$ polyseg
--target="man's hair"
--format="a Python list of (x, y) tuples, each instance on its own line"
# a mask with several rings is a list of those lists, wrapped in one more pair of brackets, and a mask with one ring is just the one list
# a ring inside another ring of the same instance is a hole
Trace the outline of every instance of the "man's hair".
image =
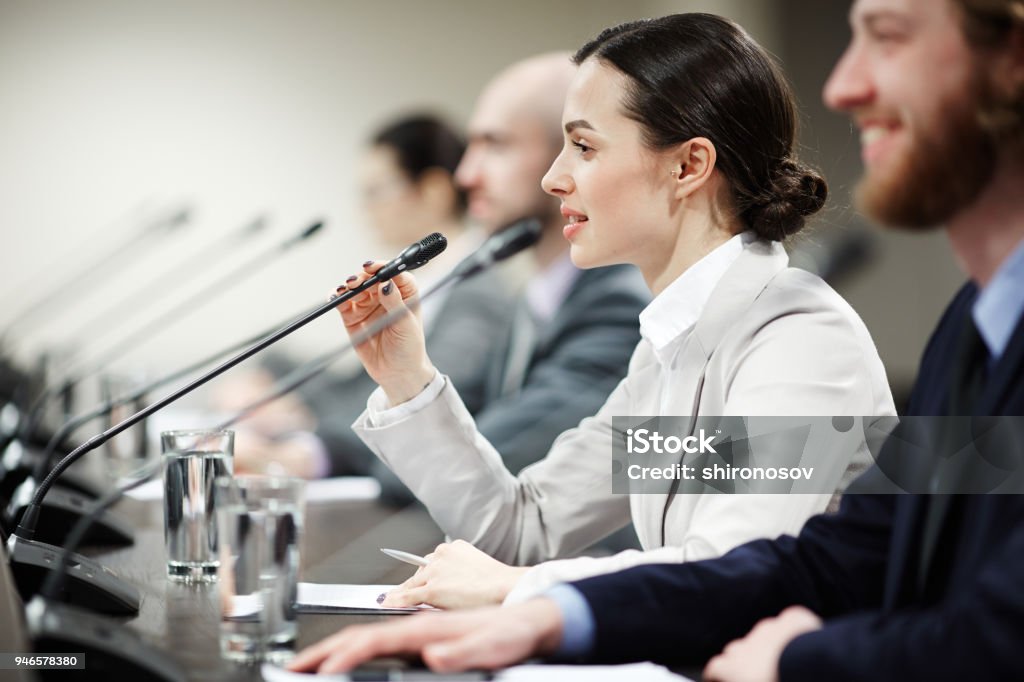
[[(983, 51), (1010, 47), (1014, 34), (1024, 32), (1024, 0), (953, 0), (954, 5), (960, 10), (963, 19), (965, 36), (973, 48)], [(1024, 147), (1024, 83), (1015, 83), (1013, 91), (995, 92), (986, 92), (985, 101), (979, 113), (983, 125), (999, 140)]]

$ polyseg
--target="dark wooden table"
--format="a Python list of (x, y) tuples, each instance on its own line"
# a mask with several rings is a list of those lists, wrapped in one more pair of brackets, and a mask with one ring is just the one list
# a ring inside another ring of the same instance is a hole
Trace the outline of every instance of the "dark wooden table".
[[(115, 507), (119, 516), (131, 520), (137, 528), (134, 546), (116, 550), (85, 549), (83, 553), (95, 556), (140, 589), (142, 600), (139, 616), (122, 619), (124, 625), (138, 632), (148, 642), (172, 655), (187, 673), (190, 680), (259, 680), (258, 668), (239, 665), (222, 659), (219, 652), (219, 613), (216, 585), (186, 585), (169, 581), (166, 576), (166, 558), (163, 532), (162, 503), (126, 500)], [(423, 508), (392, 509), (372, 501), (309, 502), (306, 510), (304, 534), (302, 538), (300, 580), (311, 582), (365, 584), (397, 584), (411, 575), (416, 569), (381, 554), (379, 547), (394, 547), (420, 554), (429, 553), (444, 537)], [(347, 625), (360, 622), (370, 622), (395, 616), (302, 615), (298, 616), (298, 648), (309, 645)]]

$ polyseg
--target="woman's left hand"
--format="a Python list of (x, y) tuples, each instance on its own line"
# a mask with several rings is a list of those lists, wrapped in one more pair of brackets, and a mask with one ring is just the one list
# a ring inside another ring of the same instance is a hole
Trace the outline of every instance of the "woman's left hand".
[(421, 604), (427, 604), (444, 609), (460, 609), (500, 604), (526, 571), (527, 567), (512, 567), (496, 560), (463, 540), (440, 544), (433, 552), (425, 557), (429, 562), (428, 566), (420, 567), (412, 577), (388, 593), (381, 606), (387, 607), (409, 607)]

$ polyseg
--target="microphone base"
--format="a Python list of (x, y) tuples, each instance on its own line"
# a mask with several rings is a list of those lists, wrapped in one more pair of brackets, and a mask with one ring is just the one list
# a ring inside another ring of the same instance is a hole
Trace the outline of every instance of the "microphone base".
[[(108, 568), (93, 560), (73, 552), (69, 557), (63, 589), (58, 597), (60, 601), (92, 611), (120, 615), (138, 615), (141, 597), (137, 589)], [(47, 576), (58, 567), (61, 548), (32, 540), (26, 540), (12, 534), (8, 541), (8, 551), (10, 566), (18, 591), (25, 602), (38, 593)]]
[[(56, 545), (63, 545), (70, 531), (81, 518), (88, 514), (93, 502), (72, 491), (59, 488), (55, 486), (48, 491), (40, 505), (39, 517), (35, 529), (34, 539)], [(127, 523), (108, 511), (104, 511), (90, 526), (81, 542), (85, 545), (126, 546), (134, 544), (133, 530)], [(11, 533), (28, 506), (36, 489), (36, 485), (26, 484), (16, 492), (5, 513), (5, 524)]]
[[(148, 682), (185, 682), (186, 676), (181, 667), (164, 653), (143, 641), (140, 636), (112, 620), (65, 605), (46, 601), (37, 596), (26, 606), (26, 619), (34, 651), (38, 654), (80, 652), (85, 654), (87, 669), (92, 679), (120, 679), (141, 680)], [(50, 671), (53, 677), (66, 678), (68, 671)], [(47, 673), (43, 673), (43, 679), (48, 679)]]

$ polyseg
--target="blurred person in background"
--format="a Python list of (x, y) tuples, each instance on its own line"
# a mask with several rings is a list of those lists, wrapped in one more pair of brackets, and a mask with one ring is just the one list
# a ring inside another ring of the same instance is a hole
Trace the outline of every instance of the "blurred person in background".
[[(484, 241), (480, 230), (467, 227), (465, 220), (466, 196), (454, 183), (453, 175), (466, 147), (463, 138), (439, 117), (419, 113), (395, 120), (375, 133), (359, 165), (360, 198), (371, 230), (387, 248), (399, 250), (437, 230), (450, 240), (447, 250), (420, 270), (428, 282), (438, 278)], [(376, 384), (358, 365), (346, 374), (326, 374), (306, 384), (297, 391), (260, 409), (242, 424), (236, 446), (235, 467), (238, 472), (277, 472), (309, 478), (346, 475), (378, 475), (386, 493), (396, 500), (403, 498), (401, 485), (350, 429)], [(487, 402), (485, 390), (493, 346), (501, 344), (509, 318), (512, 283), (493, 270), (442, 291), (421, 304), (430, 346), (467, 396), (467, 403), (475, 413)], [(276, 379), (295, 368), (295, 363), (282, 355), (271, 355), (262, 369), (223, 381), (213, 397), (216, 408), (231, 411), (241, 408), (270, 391)]]

